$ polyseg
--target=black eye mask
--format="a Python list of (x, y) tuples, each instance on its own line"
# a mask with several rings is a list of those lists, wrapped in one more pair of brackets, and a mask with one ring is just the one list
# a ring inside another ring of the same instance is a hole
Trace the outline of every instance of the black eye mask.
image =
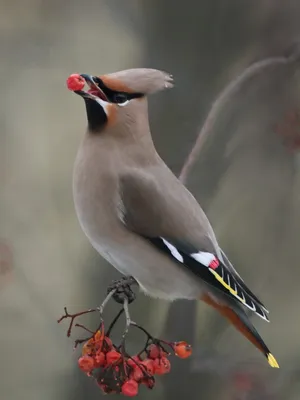
[(115, 91), (111, 89), (104, 85), (103, 81), (99, 78), (95, 76), (94, 75), (93, 80), (99, 87), (104, 93), (109, 101), (109, 102), (118, 104), (122, 104), (133, 99), (138, 98), (144, 97), (144, 93), (130, 93), (119, 91)]

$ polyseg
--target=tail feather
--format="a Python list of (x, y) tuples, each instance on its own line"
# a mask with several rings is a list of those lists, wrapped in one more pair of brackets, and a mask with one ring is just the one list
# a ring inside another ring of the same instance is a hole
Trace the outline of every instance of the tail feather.
[(251, 323), (248, 317), (244, 311), (240, 307), (236, 307), (233, 309), (226, 305), (220, 304), (214, 301), (209, 295), (202, 296), (202, 300), (217, 310), (222, 315), (234, 325), (236, 329), (240, 331), (250, 342), (264, 354), (268, 361), (271, 367), (276, 368), (280, 368), (276, 360), (260, 336), (257, 331)]

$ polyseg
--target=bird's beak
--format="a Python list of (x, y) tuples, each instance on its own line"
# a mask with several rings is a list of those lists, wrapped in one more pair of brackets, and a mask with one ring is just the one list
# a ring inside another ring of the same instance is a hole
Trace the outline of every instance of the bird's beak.
[(86, 74), (80, 74), (80, 75), (85, 81), (89, 88), (87, 91), (83, 90), (78, 90), (73, 92), (75, 93), (86, 99), (90, 99), (99, 102), (97, 103), (101, 103), (103, 102), (108, 103), (109, 101), (107, 97), (103, 91), (97, 84), (94, 80), (95, 79), (93, 76)]

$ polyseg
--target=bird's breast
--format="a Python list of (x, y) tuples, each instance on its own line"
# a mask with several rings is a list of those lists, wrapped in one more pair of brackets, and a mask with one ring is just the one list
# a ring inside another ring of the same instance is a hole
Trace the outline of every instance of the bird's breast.
[(73, 173), (73, 196), (76, 213), (81, 227), (86, 235), (92, 243), (103, 243), (112, 237), (114, 231), (119, 223), (116, 211), (116, 205), (118, 193), (118, 188), (117, 179), (114, 172), (114, 168), (110, 168), (110, 160), (101, 158), (101, 154), (92, 151), (87, 152), (85, 148), (80, 148), (75, 161)]

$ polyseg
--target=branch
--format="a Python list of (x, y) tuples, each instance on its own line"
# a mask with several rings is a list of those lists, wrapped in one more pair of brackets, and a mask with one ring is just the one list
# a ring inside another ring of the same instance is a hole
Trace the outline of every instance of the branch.
[(295, 46), (292, 53), (287, 56), (275, 57), (268, 58), (257, 62), (251, 65), (247, 68), (236, 78), (230, 82), (215, 100), (207, 117), (198, 135), (195, 143), (190, 153), (185, 161), (179, 176), (180, 180), (185, 183), (189, 174), (197, 159), (207, 137), (213, 131), (215, 123), (220, 113), (229, 102), (232, 101), (233, 96), (242, 89), (247, 82), (254, 77), (257, 76), (275, 66), (279, 65), (283, 65), (296, 62), (300, 60), (300, 46)]
[(70, 321), (69, 326), (67, 332), (67, 336), (70, 337), (75, 319), (80, 316), (86, 314), (91, 313), (96, 311), (96, 309), (91, 309), (83, 311), (78, 313), (72, 314), (69, 313), (66, 307), (64, 307), (64, 310), (65, 314), (56, 321), (58, 322), (59, 324), (62, 320), (70, 318)]

